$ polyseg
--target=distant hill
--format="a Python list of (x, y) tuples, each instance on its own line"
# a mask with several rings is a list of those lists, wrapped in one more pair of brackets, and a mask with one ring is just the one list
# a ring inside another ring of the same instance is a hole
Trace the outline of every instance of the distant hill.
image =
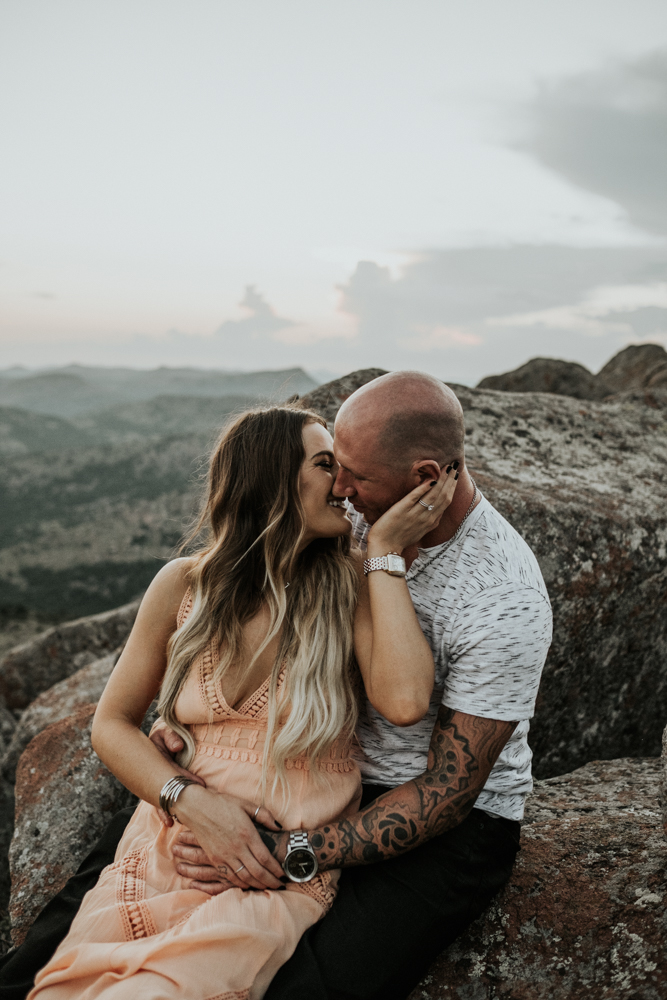
[(87, 432), (68, 421), (58, 417), (39, 414), (23, 409), (7, 407), (0, 407), (0, 457), (4, 457), (41, 452), (51, 452), (66, 449), (84, 447), (92, 444), (93, 440)]
[(55, 371), (36, 373), (14, 368), (0, 374), (0, 626), (6, 634), (31, 623), (57, 622), (123, 604), (143, 591), (164, 561), (170, 558), (196, 508), (208, 453), (229, 416), (261, 401), (281, 402), (293, 394), (305, 394), (318, 386), (301, 368), (277, 372), (235, 373), (170, 368), (141, 373), (127, 369), (90, 369), (72, 366)]
[(69, 418), (98, 412), (122, 405), (147, 401), (163, 395), (216, 398), (240, 397), (280, 402), (294, 394), (302, 395), (316, 388), (318, 383), (299, 367), (276, 371), (238, 372), (166, 367), (145, 371), (126, 368), (100, 368), (72, 365), (64, 368), (33, 372), (15, 368), (0, 371), (0, 407), (22, 408), (33, 412)]

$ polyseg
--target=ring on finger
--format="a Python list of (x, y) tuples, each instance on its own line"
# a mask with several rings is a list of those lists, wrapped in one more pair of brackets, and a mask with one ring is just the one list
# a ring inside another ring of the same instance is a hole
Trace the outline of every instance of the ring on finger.
[(423, 500), (419, 499), (418, 502), (420, 504), (426, 509), (431, 512), (434, 508), (434, 505), (430, 505), (424, 502)]
[(237, 874), (246, 867), (246, 866), (242, 864), (239, 869), (235, 870), (235, 872), (233, 873)]
[(253, 815), (253, 820), (255, 820), (261, 807), (261, 805), (258, 805)]

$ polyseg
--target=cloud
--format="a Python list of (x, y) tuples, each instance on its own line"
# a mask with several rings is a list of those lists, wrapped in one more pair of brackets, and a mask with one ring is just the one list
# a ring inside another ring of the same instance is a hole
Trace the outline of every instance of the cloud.
[(348, 282), (340, 288), (340, 307), (356, 319), (357, 335), (355, 354), (365, 363), (374, 362), (385, 367), (423, 367), (452, 380), (474, 382), (486, 374), (507, 370), (537, 355), (573, 358), (595, 369), (628, 342), (645, 336), (660, 340), (667, 331), (667, 246), (586, 248), (524, 245), (520, 246), (453, 249), (425, 253), (406, 266), (400, 276), (393, 278), (389, 270), (372, 261), (360, 262)]
[(295, 321), (277, 316), (271, 306), (257, 290), (255, 285), (247, 285), (244, 296), (239, 305), (249, 314), (240, 320), (228, 320), (222, 323), (215, 332), (216, 336), (250, 339), (255, 340), (259, 339), (272, 338), (280, 331), (298, 325)]
[(649, 233), (667, 234), (667, 50), (661, 50), (630, 62), (618, 63), (603, 70), (576, 75), (552, 85), (543, 85), (531, 111), (531, 135), (522, 145), (544, 164), (580, 187), (612, 199), (624, 209), (633, 223)]
[[(489, 326), (504, 327), (527, 327), (540, 326), (563, 330), (568, 329), (595, 336), (617, 332), (631, 335), (643, 327), (645, 332), (658, 333), (667, 333), (667, 282), (645, 285), (629, 285), (603, 286), (591, 289), (580, 302), (537, 311), (500, 317), (490, 317), (485, 321)], [(632, 320), (638, 313), (642, 313), (636, 327), (632, 325)]]

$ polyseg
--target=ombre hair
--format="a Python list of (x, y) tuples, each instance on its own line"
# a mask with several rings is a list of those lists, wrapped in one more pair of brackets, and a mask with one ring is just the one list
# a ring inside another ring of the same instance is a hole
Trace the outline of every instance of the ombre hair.
[[(270, 680), (268, 729), (261, 784), (265, 792), (268, 766), (275, 768), (275, 780), (285, 787), (286, 762), (293, 757), (307, 757), (313, 767), (341, 734), (351, 738), (357, 719), (356, 684), (353, 679), (353, 621), (359, 579), (350, 553), (350, 535), (316, 539), (299, 552), (306, 528), (299, 492), (299, 476), (304, 457), (303, 428), (312, 423), (327, 424), (313, 411), (284, 406), (247, 411), (232, 422), (224, 431), (210, 459), (207, 496), (198, 522), (185, 544), (206, 533), (204, 544), (195, 554), (188, 576), (194, 604), (189, 617), (172, 636), (167, 647), (167, 666), (157, 707), (165, 723), (182, 737), (185, 747), (178, 759), (186, 768), (196, 752), (191, 732), (175, 718), (175, 705), (195, 658), (216, 638), (222, 655), (214, 671), (217, 681), (244, 654), (243, 628), (265, 604), (271, 616), (267, 635), (248, 665), (247, 672), (276, 635), (281, 637)], [(277, 680), (285, 667), (285, 675), (278, 704)]]

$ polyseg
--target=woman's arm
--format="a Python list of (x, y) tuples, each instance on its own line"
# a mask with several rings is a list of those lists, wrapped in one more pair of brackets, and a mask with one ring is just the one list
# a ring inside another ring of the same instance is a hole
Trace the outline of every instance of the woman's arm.
[[(178, 559), (163, 567), (148, 588), (126, 646), (113, 671), (96, 711), (91, 738), (96, 753), (118, 779), (138, 797), (158, 808), (160, 791), (166, 782), (180, 771), (140, 729), (146, 711), (157, 694), (165, 672), (167, 644), (176, 627), (177, 613), (188, 585), (187, 578), (190, 560)], [(177, 802), (178, 815), (194, 833), (212, 859), (231, 858), (233, 867), (220, 865), (219, 870), (232, 884), (245, 888), (279, 888), (282, 869), (264, 846), (252, 821), (257, 804), (192, 784), (182, 791)], [(277, 828), (268, 810), (260, 809), (256, 819), (265, 825)], [(242, 880), (233, 873), (242, 863), (244, 867)]]
[[(362, 579), (355, 624), (355, 651), (369, 701), (387, 720), (398, 726), (409, 726), (419, 721), (427, 713), (434, 682), (434, 665), (432, 653), (419, 625), (405, 578), (390, 576), (386, 571), (378, 570)], [(373, 526), (368, 537), (367, 558), (380, 557), (390, 552), (400, 553), (418, 542), (425, 533), (423, 525), (442, 514), (451, 501), (456, 485), (453, 474), (445, 477), (432, 487), (430, 482), (423, 483), (384, 514)], [(435, 508), (435, 514), (428, 513), (417, 501), (426, 494)]]
[(140, 730), (145, 713), (158, 692), (166, 667), (166, 650), (169, 639), (175, 630), (178, 611), (188, 585), (187, 574), (191, 560), (178, 558), (162, 568), (151, 583), (142, 601), (135, 623), (125, 647), (113, 671), (98, 705), (93, 724), (91, 742), (96, 753), (118, 779), (138, 797), (157, 806), (161, 789), (166, 781), (178, 772), (176, 766), (168, 761)]

